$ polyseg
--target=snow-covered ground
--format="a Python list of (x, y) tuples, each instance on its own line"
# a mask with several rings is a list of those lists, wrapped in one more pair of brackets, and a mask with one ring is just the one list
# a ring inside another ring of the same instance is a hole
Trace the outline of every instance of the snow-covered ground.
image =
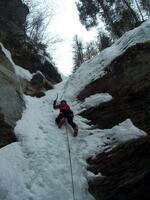
[[(0, 169), (0, 200), (73, 200), (73, 194), (69, 155), (68, 147), (67, 132), (69, 137), (70, 151), (72, 163), (75, 200), (94, 200), (94, 198), (89, 194), (87, 180), (94, 176), (86, 171), (86, 158), (92, 155), (94, 156), (97, 152), (108, 151), (119, 143), (134, 138), (146, 135), (144, 132), (135, 127), (129, 119), (117, 125), (111, 129), (104, 130), (94, 129), (87, 124), (88, 120), (83, 118), (78, 115), (79, 111), (109, 100), (113, 98), (108, 94), (98, 94), (90, 96), (83, 102), (78, 102), (75, 98), (78, 93), (91, 81), (96, 79), (100, 75), (104, 74), (103, 70), (106, 65), (113, 60), (116, 56), (121, 54), (127, 47), (136, 43), (137, 42), (142, 42), (150, 39), (150, 23), (146, 22), (141, 27), (127, 33), (111, 47), (105, 50), (95, 58), (83, 64), (80, 69), (68, 79), (58, 85), (52, 90), (48, 91), (44, 97), (40, 98), (25, 96), (24, 97), (26, 104), (26, 109), (23, 114), (22, 119), (18, 121), (15, 129), (19, 142), (8, 145), (0, 150), (0, 158), (1, 162)], [(79, 127), (79, 135), (75, 138), (73, 137), (71, 128), (66, 124), (62, 129), (58, 129), (55, 123), (55, 118), (59, 112), (53, 109), (53, 101), (56, 97), (58, 92), (59, 96), (59, 99), (66, 99), (73, 110), (75, 114), (75, 121)], [(1, 44), (2, 49), (14, 66), (16, 73), (20, 76), (30, 80), (32, 76), (28, 72), (17, 67), (13, 62), (10, 55)]]
[[(53, 90), (47, 92), (45, 97), (40, 98), (25, 96), (26, 105), (27, 107), (23, 114), (22, 119), (18, 121), (15, 130), (20, 142), (11, 144), (0, 150), (0, 158), (1, 162), (0, 171), (0, 200), (72, 200), (72, 186), (70, 165), (66, 129), (68, 133), (71, 152), (75, 197), (76, 200), (95, 200), (89, 193), (87, 184), (88, 176), (91, 178), (91, 174), (87, 173), (86, 168), (86, 158), (91, 155), (95, 155), (96, 151), (100, 151), (107, 149), (120, 142), (136, 137), (142, 136), (145, 133), (134, 127), (130, 120), (127, 120), (123, 123), (109, 130), (98, 130), (100, 129), (91, 130), (90, 126), (86, 124), (86, 120), (78, 116), (75, 116), (75, 120), (79, 127), (79, 135), (75, 138), (73, 137), (71, 128), (67, 125), (60, 129), (59, 130), (55, 124), (55, 118), (59, 112), (53, 110), (53, 101), (58, 93), (60, 94), (64, 87), (64, 83), (61, 83)], [(76, 107), (72, 107), (74, 111)]]

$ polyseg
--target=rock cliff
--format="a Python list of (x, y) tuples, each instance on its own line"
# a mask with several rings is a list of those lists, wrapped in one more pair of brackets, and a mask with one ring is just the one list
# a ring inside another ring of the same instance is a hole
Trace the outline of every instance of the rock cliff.
[(98, 106), (85, 111), (81, 115), (89, 119), (100, 128), (104, 129), (107, 128), (111, 128), (115, 125), (127, 119), (127, 118), (131, 118), (132, 122), (139, 128), (144, 130), (148, 133), (150, 133), (150, 79), (150, 59), (150, 42), (145, 42), (147, 43), (138, 44), (134, 46), (127, 49), (125, 53), (118, 57), (109, 65), (105, 69), (105, 74), (103, 77), (96, 80), (87, 85), (83, 91), (77, 97), (81, 100), (88, 96), (92, 95), (96, 93), (103, 93), (107, 92), (113, 96), (113, 98), (111, 101), (103, 103)]
[(5, 145), (10, 143), (16, 141), (16, 139), (13, 131), (16, 121), (20, 119), (22, 115), (23, 108), (25, 107), (23, 98), (23, 94), (19, 79), (15, 73), (15, 72), (14, 68), (12, 64), (8, 59), (3, 52), (1, 48), (0, 49), (0, 134), (0, 147), (5, 146)]
[(19, 0), (8, 0), (6, 1), (0, 0), (0, 11), (1, 15), (0, 22), (1, 29), (0, 30), (0, 41), (8, 48), (14, 48), (14, 44), (16, 46), (20, 44), (17, 44), (25, 39), (25, 30), (26, 16), (28, 15), (29, 11), (28, 7)]
[(89, 158), (87, 162), (90, 164), (88, 168), (91, 172), (96, 173), (101, 172), (102, 176), (96, 178), (92, 181), (89, 181), (89, 190), (94, 196), (96, 200), (134, 200), (132, 199), (141, 200), (146, 200), (150, 199), (149, 185), (150, 183), (150, 167), (149, 169), (150, 161), (150, 140), (149, 136), (144, 138), (130, 141), (124, 144), (119, 145), (111, 151), (102, 153), (97, 155), (96, 158)]
[(0, 40), (4, 45), (4, 46), (10, 50), (13, 59), (16, 64), (27, 69), (32, 73), (37, 71), (41, 71), (50, 82), (57, 83), (61, 81), (62, 81), (61, 77), (54, 65), (47, 59), (48, 55), (44, 50), (42, 55), (39, 53), (40, 49), (35, 46), (27, 35), (25, 30), (26, 26), (26, 18), (29, 13), (29, 11), (28, 7), (24, 4), (23, 4), (21, 0), (10, 0), (6, 1), (0, 0), (0, 14), (1, 12), (0, 24), (1, 28), (0, 33)]
[[(80, 88), (74, 87), (74, 96), (77, 97), (78, 103), (85, 105), (89, 100), (90, 102), (89, 106), (84, 106), (82, 111), (79, 111), (80, 115), (88, 119), (93, 128), (109, 129), (130, 118), (136, 127), (145, 131), (148, 136), (128, 141), (120, 144), (112, 149), (111, 142), (108, 146), (107, 150), (103, 152), (97, 147), (97, 154), (93, 158), (92, 156), (87, 159), (88, 170), (97, 176), (89, 180), (89, 190), (96, 200), (150, 200), (149, 183), (149, 173), (150, 169), (149, 165), (150, 155), (149, 149), (150, 137), (149, 139), (150, 131), (150, 59), (149, 61), (150, 55), (150, 21), (148, 21), (139, 27), (125, 34), (111, 47), (102, 51), (99, 55), (83, 64), (72, 77), (71, 84), (74, 85), (80, 85)], [(100, 98), (98, 105), (98, 96), (96, 105), (92, 104), (92, 100), (96, 94), (108, 94), (113, 97), (102, 103)]]
[[(44, 95), (45, 90), (53, 88), (53, 84), (57, 83), (61, 81), (61, 77), (57, 70), (53, 65), (50, 60), (46, 51), (43, 51), (43, 53), (39, 53), (40, 51), (32, 42), (28, 37), (26, 31), (26, 20), (29, 10), (27, 6), (23, 4), (21, 0), (8, 0), (6, 1), (0, 0), (0, 11), (1, 15), (0, 20), (0, 41), (3, 45), (0, 44), (0, 148), (8, 144), (17, 140), (15, 134), (13, 130), (15, 126), (17, 120), (21, 118), (23, 110), (25, 106), (23, 98), (23, 93), (33, 96), (40, 97)], [(28, 69), (31, 73), (35, 73), (31, 80), (31, 82), (23, 77), (18, 76), (16, 70), (15, 66), (24, 73), (23, 68)], [(13, 61), (9, 57), (9, 52), (3, 47), (6, 47), (11, 53)], [(37, 71), (40, 71), (41, 77), (37, 76)], [(20, 65), (20, 67), (15, 65)]]

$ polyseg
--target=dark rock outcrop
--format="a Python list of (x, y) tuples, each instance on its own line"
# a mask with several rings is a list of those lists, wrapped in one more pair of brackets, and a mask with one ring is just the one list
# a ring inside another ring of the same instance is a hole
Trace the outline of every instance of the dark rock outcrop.
[(23, 110), (25, 106), (23, 98), (23, 92), (27, 91), (26, 89), (27, 85), (31, 86), (35, 96), (41, 97), (40, 96), (44, 95), (44, 92), (40, 90), (50, 89), (53, 87), (51, 83), (56, 83), (61, 81), (61, 77), (57, 70), (51, 63), (49, 60), (48, 55), (44, 50), (42, 55), (39, 50), (26, 35), (26, 18), (29, 13), (28, 7), (20, 0), (8, 0), (6, 1), (0, 0), (0, 15), (1, 13), (0, 22), (0, 42), (2, 42), (6, 48), (10, 50), (14, 62), (19, 65), (27, 69), (31, 72), (42, 71), (45, 76), (42, 80), (35, 83), (35, 80), (40, 80), (34, 76), (30, 83), (26, 80), (20, 77), (15, 74), (14, 66), (0, 48), (0, 148), (6, 145), (16, 141), (16, 138), (13, 130), (15, 126), (17, 120), (21, 118)]
[(84, 90), (79, 94), (78, 99), (83, 100), (84, 98), (97, 93), (103, 93), (107, 92), (113, 96), (113, 98), (111, 101), (103, 103), (98, 106), (85, 111), (81, 115), (91, 120), (91, 123), (97, 124), (99, 128), (105, 129), (106, 128), (110, 128), (123, 121), (130, 117), (136, 126), (145, 131), (150, 132), (150, 78), (150, 42), (138, 44), (126, 50), (126, 52), (115, 59), (110, 65), (106, 67), (106, 74), (102, 78), (98, 79), (86, 86)]
[(17, 139), (13, 130), (13, 127), (7, 123), (5, 121), (4, 116), (1, 112), (0, 115), (0, 148), (1, 148), (13, 142), (16, 142), (17, 140)]
[(5, 55), (0, 48), (0, 148), (6, 145), (16, 141), (16, 138), (13, 130), (16, 122), (18, 120), (21, 118), (23, 109), (25, 106), (23, 98), (23, 95), (19, 79), (18, 78), (15, 73), (14, 68), (13, 66)]
[(16, 121), (21, 118), (23, 109), (25, 105), (24, 102), (23, 98), (23, 94), (19, 79), (15, 73), (14, 68), (13, 66), (0, 48), (0, 112), (4, 114), (5, 119), (9, 125), (14, 126)]
[(16, 64), (27, 69), (32, 73), (34, 73), (37, 71), (41, 71), (45, 76), (48, 80), (54, 83), (57, 83), (62, 81), (61, 77), (57, 70), (50, 61), (45, 60), (44, 62), (43, 60), (44, 56), (48, 56), (48, 54), (44, 51), (42, 53), (46, 55), (42, 55), (39, 53), (44, 46), (41, 43), (41, 47), (37, 46), (30, 40), (26, 34), (26, 29), (25, 31), (26, 23), (26, 18), (29, 13), (29, 11), (28, 7), (24, 4), (23, 4), (21, 0), (8, 0), (6, 1), (0, 0), (0, 14), (1, 12), (0, 25), (1, 29), (0, 30), (0, 40), (4, 45), (4, 46), (10, 50), (13, 59)]
[(26, 16), (28, 15), (29, 11), (28, 7), (19, 0), (8, 0), (6, 1), (0, 0), (0, 11), (1, 15), (0, 20), (0, 28), (1, 26), (0, 33), (0, 40), (6, 47), (11, 49), (18, 45), (20, 45), (19, 43), (25, 39), (25, 32)]
[(132, 199), (141, 200), (149, 200), (150, 198), (149, 186), (150, 182), (150, 137), (145, 137), (139, 139), (133, 140), (120, 145), (108, 152), (104, 152), (99, 154), (94, 158), (90, 158), (86, 161), (89, 163), (88, 170), (96, 174), (101, 171), (102, 177), (98, 177), (93, 180), (89, 181), (89, 190), (97, 200), (134, 200)]
[(44, 75), (40, 72), (37, 72), (33, 77), (29, 83), (27, 83), (27, 85), (25, 89), (25, 94), (32, 96), (41, 97), (45, 95), (45, 93), (43, 93), (47, 90), (53, 89), (53, 87), (54, 87), (52, 83), (46, 79)]
[(94, 158), (90, 157), (87, 161), (89, 165), (87, 169), (97, 175), (99, 171), (103, 176), (98, 176), (89, 181), (89, 190), (95, 198), (97, 200), (149, 200), (150, 198), (149, 186), (150, 182), (150, 138), (150, 60), (150, 42), (138, 44), (127, 49), (124, 53), (113, 60), (105, 69), (105, 75), (89, 84), (84, 89), (78, 96), (78, 100), (84, 100), (85, 98), (97, 93), (108, 93), (112, 95), (113, 99), (108, 102), (102, 103), (99, 106), (93, 107), (81, 113), (82, 116), (91, 120), (90, 124), (95, 124), (102, 129), (110, 128), (124, 121), (129, 117), (135, 125), (146, 132), (148, 136), (141, 138), (132, 140), (118, 146), (111, 150), (97, 154)]
[(15, 50), (11, 50), (13, 61), (14, 59), (15, 63), (23, 67), (28, 70), (32, 73), (34, 73), (38, 71), (41, 71), (46, 78), (48, 80), (55, 84), (62, 81), (62, 79), (56, 68), (51, 62), (46, 59), (47, 55), (44, 49), (42, 55), (39, 54), (40, 49), (36, 48), (36, 46), (30, 42), (23, 42), (25, 43), (20, 43), (20, 46), (16, 47)]

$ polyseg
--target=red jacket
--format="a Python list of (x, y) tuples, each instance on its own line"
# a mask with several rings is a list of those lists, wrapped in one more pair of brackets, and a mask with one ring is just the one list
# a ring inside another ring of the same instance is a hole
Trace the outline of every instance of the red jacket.
[(54, 109), (66, 110), (70, 110), (70, 108), (68, 104), (55, 104), (54, 107)]
[(74, 116), (73, 115), (73, 111), (71, 110), (69, 105), (67, 104), (57, 104), (56, 101), (54, 101), (53, 106), (54, 109), (59, 109), (62, 114), (64, 114), (65, 118), (66, 117), (70, 115)]

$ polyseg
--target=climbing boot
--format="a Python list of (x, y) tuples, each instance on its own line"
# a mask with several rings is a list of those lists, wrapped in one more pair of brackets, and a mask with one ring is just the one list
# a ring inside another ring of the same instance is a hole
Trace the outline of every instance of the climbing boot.
[(73, 136), (76, 137), (78, 133), (78, 127), (77, 127), (75, 128), (74, 128), (73, 132)]

